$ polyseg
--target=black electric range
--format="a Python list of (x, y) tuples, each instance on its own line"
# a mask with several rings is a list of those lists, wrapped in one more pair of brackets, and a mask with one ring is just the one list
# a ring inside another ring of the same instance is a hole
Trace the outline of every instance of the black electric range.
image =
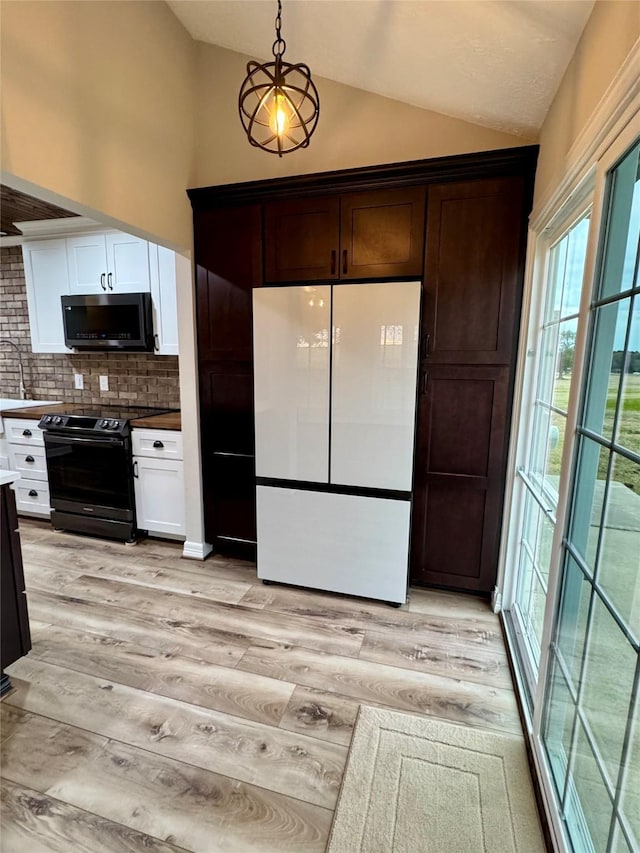
[(54, 412), (43, 414), (38, 424), (43, 431), (50, 491), (51, 519), (54, 528), (109, 537), (133, 543), (137, 535), (134, 492), (134, 478), (131, 444), (131, 424), (135, 419), (169, 412), (169, 408), (106, 406), (70, 406), (67, 412)]

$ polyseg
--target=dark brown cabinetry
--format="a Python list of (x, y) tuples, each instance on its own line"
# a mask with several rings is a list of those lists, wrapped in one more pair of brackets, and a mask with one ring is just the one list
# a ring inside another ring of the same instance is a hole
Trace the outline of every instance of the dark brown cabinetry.
[(207, 539), (223, 552), (238, 544), (255, 542), (255, 497), (251, 343), (251, 289), (266, 283), (422, 278), (423, 282), (419, 388), (412, 519), (411, 582), (488, 593), (494, 586), (497, 567), (515, 354), (523, 276), (526, 220), (531, 203), (537, 148), (529, 147), (426, 161), (188, 191), (194, 210), (202, 435)]
[(510, 416), (509, 402), (523, 268), (523, 177), (513, 177), (496, 180), (481, 180), (430, 187), (429, 192), (426, 237), (422, 327), (424, 336), (421, 362), (422, 392), (419, 399), (412, 525), (411, 572), (412, 581), (484, 592), (491, 591), (496, 575)]
[(206, 537), (217, 550), (231, 549), (251, 556), (255, 547), (255, 479), (253, 405), (252, 330), (252, 289), (262, 284), (261, 209), (258, 204), (205, 211), (195, 220), (196, 275), (202, 454)]
[(278, 201), (265, 204), (265, 279), (273, 283), (315, 280), (368, 279), (421, 276), (424, 222), (424, 187), (395, 190), (384, 190), (315, 198)]
[(31, 644), (20, 542), (18, 530), (18, 523), (14, 493), (8, 485), (2, 485), (0, 489), (0, 600), (1, 607), (0, 668), (2, 672), (0, 679), (0, 696), (12, 687), (8, 677), (3, 670), (31, 650)]

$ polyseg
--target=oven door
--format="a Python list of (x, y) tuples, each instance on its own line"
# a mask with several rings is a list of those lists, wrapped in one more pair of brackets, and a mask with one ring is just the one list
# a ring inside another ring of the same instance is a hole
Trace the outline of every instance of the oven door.
[(126, 521), (134, 521), (134, 502), (130, 442), (128, 437), (115, 436), (87, 437), (75, 435), (44, 432), (44, 438), (52, 509), (107, 519)]

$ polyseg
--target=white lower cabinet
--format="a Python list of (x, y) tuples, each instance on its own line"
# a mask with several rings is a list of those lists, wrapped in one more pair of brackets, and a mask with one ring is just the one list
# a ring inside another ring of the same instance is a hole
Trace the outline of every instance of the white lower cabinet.
[(49, 486), (43, 435), (36, 420), (12, 418), (4, 418), (5, 432), (9, 440), (8, 449), (10, 471), (18, 471), (22, 476), (11, 486), (15, 493), (17, 511), (21, 513), (48, 518), (51, 512)]
[[(133, 429), (132, 433), (134, 481), (137, 527), (155, 535), (173, 538), (184, 538), (186, 530), (185, 521), (184, 470), (183, 470), (181, 433), (177, 431), (148, 429)], [(180, 458), (176, 458), (176, 452), (180, 453)]]

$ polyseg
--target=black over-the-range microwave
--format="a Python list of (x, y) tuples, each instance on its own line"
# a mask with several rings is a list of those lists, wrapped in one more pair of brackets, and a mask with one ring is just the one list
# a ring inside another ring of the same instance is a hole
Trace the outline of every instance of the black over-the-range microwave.
[(65, 343), (67, 347), (80, 350), (153, 351), (154, 345), (151, 293), (145, 292), (138, 293), (61, 296)]

